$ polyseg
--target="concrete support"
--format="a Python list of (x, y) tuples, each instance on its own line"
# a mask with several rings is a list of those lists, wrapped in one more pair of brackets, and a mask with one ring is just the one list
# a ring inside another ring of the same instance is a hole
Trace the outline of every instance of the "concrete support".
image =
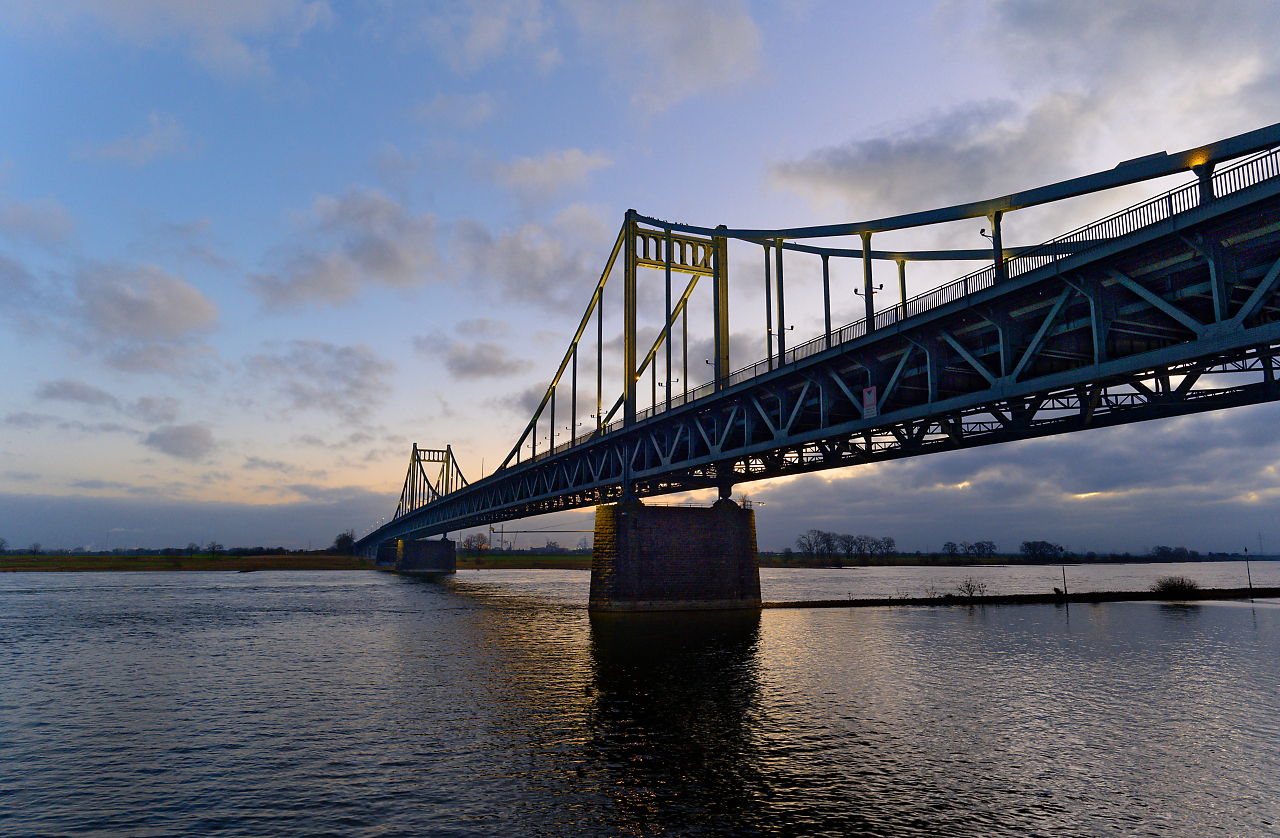
[(635, 501), (597, 507), (590, 600), (590, 611), (679, 611), (725, 609), (759, 609), (761, 602), (754, 511), (741, 508), (730, 500), (721, 500), (711, 507), (647, 507)]
[(380, 566), (393, 568), (398, 572), (410, 574), (435, 575), (456, 573), (456, 561), (455, 542), (448, 539), (422, 540), (398, 539), (386, 542), (379, 546), (376, 563)]

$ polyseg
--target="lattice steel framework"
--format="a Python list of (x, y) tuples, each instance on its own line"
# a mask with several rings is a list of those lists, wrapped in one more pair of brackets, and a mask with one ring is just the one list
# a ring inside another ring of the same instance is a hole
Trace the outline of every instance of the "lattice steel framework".
[[(1280, 341), (1280, 136), (1278, 125), (1175, 155), (1153, 155), (1098, 174), (986, 202), (857, 224), (769, 231), (701, 228), (664, 222), (629, 211), (599, 284), (547, 394), (501, 469), (477, 483), (431, 488), (415, 456), (395, 520), (360, 540), (363, 550), (388, 538), (418, 536), (617, 500), (714, 486), (726, 495), (734, 483), (1280, 399), (1274, 360)], [(590, 431), (555, 446), (555, 393), (567, 369), (576, 417), (578, 345), (593, 315), (597, 318), (597, 347), (603, 346), (602, 293), (619, 256), (623, 256), (624, 366), (621, 394), (605, 402), (601, 357), (597, 354), (596, 421)], [(1034, 248), (1003, 248), (999, 231), (1001, 216), (1017, 209), (1188, 169), (1197, 174), (1194, 182)], [(870, 247), (872, 233), (984, 216), (993, 224), (989, 266), (909, 300), (904, 295), (907, 261), (974, 258), (974, 251), (881, 252)], [(729, 371), (726, 242), (732, 238), (762, 246), (766, 278), (766, 321), (779, 346), (756, 365)], [(714, 344), (713, 382), (673, 394), (672, 335), (700, 278), (711, 279)], [(784, 254), (822, 259), (826, 328), (822, 336), (789, 350), (785, 344)], [(863, 259), (866, 318), (832, 330), (827, 279), (830, 258)], [(666, 319), (652, 348), (641, 357), (636, 349), (635, 280), (637, 267), (662, 270), (666, 280)], [(896, 261), (904, 288), (899, 304), (875, 311), (868, 267), (874, 258)], [(793, 240), (857, 234), (862, 249), (837, 249)], [(636, 384), (647, 369), (654, 384), (650, 407), (637, 410)], [(657, 397), (658, 357), (666, 347), (665, 394)], [(534, 448), (541, 420), (551, 428), (549, 450)], [(672, 295), (673, 272), (692, 277), (679, 298)], [(1217, 163), (1253, 154), (1238, 164), (1215, 171)], [(521, 446), (528, 440), (532, 456), (520, 462)]]

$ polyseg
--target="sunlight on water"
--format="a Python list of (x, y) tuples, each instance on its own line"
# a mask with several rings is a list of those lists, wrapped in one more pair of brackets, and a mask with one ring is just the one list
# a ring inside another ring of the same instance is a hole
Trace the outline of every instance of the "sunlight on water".
[[(373, 573), (137, 574), (11, 574), (0, 585), (0, 835), (340, 835), (801, 834), (937, 835), (1266, 834), (1280, 824), (1280, 711), (1280, 606), (1238, 603), (778, 610), (746, 615), (587, 615), (585, 573), (481, 571), (434, 584)], [(813, 588), (837, 584), (866, 571), (816, 571)]]

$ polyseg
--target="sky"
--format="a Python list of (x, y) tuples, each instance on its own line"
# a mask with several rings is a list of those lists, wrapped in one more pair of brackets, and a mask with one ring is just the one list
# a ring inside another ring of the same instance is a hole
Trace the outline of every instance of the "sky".
[[(1158, 150), (1177, 151), (1280, 121), (1280, 5), (1239, 0), (1102, 3), (1067, 0), (901, 0), (892, 4), (811, 0), (440, 0), (8, 0), (0, 12), (0, 358), (0, 536), (12, 547), (160, 547), (213, 540), (236, 546), (322, 547), (348, 527), (361, 536), (394, 512), (412, 446), (452, 447), (467, 478), (488, 474), (508, 455), (561, 359), (600, 275), (626, 210), (703, 226), (784, 227), (860, 220), (988, 198), (1091, 172)], [(809, 528), (894, 537), (902, 550), (938, 550), (944, 541), (992, 540), (1009, 552), (1024, 540), (1051, 540), (1077, 550), (1142, 552), (1158, 543), (1207, 550), (1280, 552), (1280, 405), (1273, 404), (740, 486), (756, 501), (760, 549), (780, 550)], [(732, 367), (764, 356), (759, 250), (730, 247)], [(1171, 181), (1006, 216), (1005, 245), (1031, 245), (1139, 199)], [(818, 263), (788, 263), (787, 307), (797, 343), (822, 329)], [(884, 248), (984, 247), (973, 223), (877, 237)], [(858, 319), (860, 263), (834, 266), (836, 320)], [(912, 296), (972, 266), (950, 264), (910, 274)], [(591, 529), (590, 509), (508, 527)], [(709, 335), (698, 299), (690, 316), (693, 366)], [(579, 394), (579, 426), (594, 412), (594, 385)], [(642, 308), (652, 315), (661, 286), (641, 285)], [(606, 372), (617, 371), (617, 341), (605, 340)], [(896, 297), (890, 262), (884, 300)]]

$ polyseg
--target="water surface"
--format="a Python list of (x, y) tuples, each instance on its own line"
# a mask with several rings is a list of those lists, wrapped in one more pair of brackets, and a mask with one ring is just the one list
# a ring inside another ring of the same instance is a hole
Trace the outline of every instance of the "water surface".
[[(1031, 835), (1254, 835), (1274, 833), (1280, 820), (1280, 664), (1280, 607), (1275, 602), (780, 610), (745, 616), (633, 615), (593, 621), (585, 611), (587, 573), (479, 571), (436, 583), (362, 572), (11, 574), (0, 577), (0, 830), (3, 835)], [(876, 576), (862, 571), (812, 571), (812, 591), (833, 585)], [(804, 589), (803, 571), (787, 571), (766, 585), (766, 598), (787, 584)], [(938, 582), (926, 574), (905, 580), (918, 588)]]

